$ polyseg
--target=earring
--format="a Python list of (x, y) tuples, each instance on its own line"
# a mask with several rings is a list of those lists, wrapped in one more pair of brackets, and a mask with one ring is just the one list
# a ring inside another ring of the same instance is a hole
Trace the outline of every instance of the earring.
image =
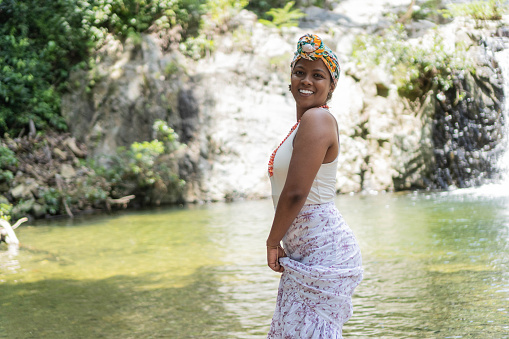
[(291, 84), (288, 86), (289, 90), (290, 92), (291, 90)]

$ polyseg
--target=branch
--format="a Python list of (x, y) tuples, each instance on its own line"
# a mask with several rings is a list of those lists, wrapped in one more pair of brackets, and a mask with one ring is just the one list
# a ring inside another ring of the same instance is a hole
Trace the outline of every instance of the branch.
[(15, 245), (19, 245), (19, 241), (14, 232), (9, 222), (5, 221), (7, 220), (0, 219), (0, 226), (4, 228), (3, 229), (4, 232), (1, 232), (1, 234), (0, 238), (5, 241), (8, 245), (15, 244)]
[(126, 208), (128, 203), (133, 199), (135, 198), (135, 195), (129, 195), (117, 199), (113, 199), (109, 198), (106, 200), (106, 204), (109, 211), (111, 208), (111, 204), (116, 204), (123, 205), (123, 208)]
[(413, 13), (413, 8), (416, 2), (416, 0), (412, 0), (406, 12), (397, 22), (404, 23), (410, 19)]
[[(67, 203), (64, 195), (62, 193), (61, 199), (67, 214), (70, 218), (74, 218), (74, 216), (69, 207)], [(63, 193), (63, 189), (61, 176), (59, 174), (55, 174), (55, 177), (57, 185), (58, 190)]]
[(29, 220), (27, 219), (29, 218), (24, 217), (24, 218), (19, 219), (12, 227), (13, 230), (20, 226), (23, 223)]

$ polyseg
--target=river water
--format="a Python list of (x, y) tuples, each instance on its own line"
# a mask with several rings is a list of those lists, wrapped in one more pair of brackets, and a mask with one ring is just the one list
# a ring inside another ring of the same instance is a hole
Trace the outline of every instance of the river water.
[[(21, 244), (18, 255), (8, 253), (2, 244), (0, 257), (0, 338), (265, 338), (274, 307), (279, 276), (266, 267), (264, 241), (270, 226), (273, 210), (270, 200), (261, 200), (132, 212), (65, 220), (40, 222), (37, 226), (21, 226), (17, 231)], [(481, 188), (448, 192), (337, 196), (336, 203), (355, 233), (362, 247), (365, 278), (354, 296), (354, 316), (344, 327), (344, 336), (352, 338), (509, 338), (509, 194), (490, 195)]]

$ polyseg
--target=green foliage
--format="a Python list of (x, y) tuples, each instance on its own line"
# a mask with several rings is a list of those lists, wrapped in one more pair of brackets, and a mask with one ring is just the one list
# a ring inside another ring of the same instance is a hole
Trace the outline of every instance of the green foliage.
[(163, 29), (178, 26), (183, 39), (197, 35), (201, 25), (201, 17), (205, 10), (206, 0), (26, 0), (22, 1), (4, 0), (0, 2), (0, 136), (7, 132), (16, 135), (23, 129), (27, 130), (30, 119), (38, 130), (50, 129), (65, 130), (66, 124), (60, 113), (60, 96), (67, 88), (68, 74), (76, 67), (85, 67), (90, 64), (87, 60), (91, 50), (103, 44), (109, 32), (120, 38), (130, 38), (140, 43), (140, 33), (152, 27)]
[(215, 47), (214, 45), (214, 41), (206, 36), (203, 32), (196, 37), (190, 37), (184, 42), (179, 45), (179, 48), (182, 53), (196, 60), (205, 56), (210, 53), (214, 51)]
[(54, 188), (45, 188), (40, 195), (42, 202), (46, 209), (46, 213), (53, 215), (62, 212), (61, 209), (63, 210), (63, 206), (61, 204), (62, 192), (60, 192)]
[(435, 34), (431, 44), (409, 43), (404, 27), (398, 24), (384, 31), (382, 35), (362, 35), (357, 37), (354, 43), (353, 56), (356, 61), (367, 66), (383, 66), (394, 76), (394, 80), (398, 88), (398, 92), (401, 96), (406, 97), (413, 101), (422, 98), (432, 89), (439, 91), (447, 91), (452, 85), (455, 72), (473, 69), (473, 61), (467, 56), (465, 47), (458, 45), (453, 49), (447, 48), (439, 35)]
[(292, 9), (295, 3), (294, 1), (290, 1), (282, 8), (273, 8), (269, 10), (266, 14), (272, 17), (271, 21), (264, 19), (260, 19), (259, 22), (270, 27), (275, 27), (279, 29), (286, 27), (297, 27), (299, 19), (306, 15), (299, 9)]
[(156, 136), (156, 140), (161, 140), (164, 144), (165, 150), (168, 152), (172, 152), (176, 150), (180, 147), (178, 140), (179, 136), (174, 130), (173, 128), (169, 127), (165, 121), (159, 120), (154, 121), (153, 129)]
[[(288, 0), (250, 0), (246, 8), (251, 11), (257, 14), (259, 18), (268, 20), (271, 16), (266, 14), (272, 9), (283, 8), (288, 4)], [(295, 7), (299, 8), (307, 6), (316, 6), (322, 8), (327, 7), (325, 6), (333, 1), (319, 0), (295, 0)], [(339, 2), (342, 0), (334, 0), (334, 2)]]
[(416, 9), (413, 10), (412, 14), (412, 18), (414, 21), (423, 20), (428, 20), (434, 22), (439, 22), (443, 19), (441, 14), (443, 7), (442, 0), (426, 0), (421, 2), (417, 2), (418, 5)]
[(159, 120), (154, 123), (153, 127), (157, 138), (151, 141), (139, 142), (135, 142), (128, 149), (120, 148), (115, 156), (110, 159), (110, 164), (107, 168), (100, 166), (95, 166), (94, 168), (97, 174), (104, 177), (111, 187), (110, 194), (115, 197), (119, 197), (132, 194), (143, 195), (164, 185), (168, 191), (174, 192), (174, 196), (179, 196), (184, 183), (184, 181), (177, 176), (175, 158), (172, 154), (182, 146), (178, 141), (178, 135), (164, 122)]
[(165, 66), (164, 73), (165, 75), (170, 76), (176, 74), (180, 71), (180, 66), (175, 61), (171, 61)]
[(205, 26), (210, 26), (204, 28), (207, 30), (213, 29), (215, 27), (224, 28), (225, 24), (226, 26), (231, 19), (231, 18), (247, 6), (249, 0), (208, 0), (206, 6), (207, 20), (205, 20)]
[[(57, 161), (54, 165), (42, 166), (40, 176), (35, 175), (36, 189), (31, 188), (34, 197), (20, 199), (11, 194), (6, 197), (0, 194), (0, 218), (7, 219), (10, 215), (14, 218), (31, 214), (36, 216), (49, 215), (63, 215), (93, 208), (102, 208), (113, 205), (112, 200), (135, 194), (139, 203), (146, 204), (171, 203), (181, 201), (182, 188), (185, 182), (178, 177), (178, 158), (176, 154), (182, 147), (174, 130), (160, 119), (153, 123), (154, 140), (132, 143), (128, 148), (120, 148), (114, 156), (97, 159), (65, 159), (63, 163), (74, 168), (76, 174), (70, 178), (60, 178), (55, 175), (61, 165)], [(13, 178), (12, 172), (16, 171), (16, 166), (27, 168), (44, 155), (47, 141), (42, 135), (35, 138), (26, 137), (21, 139), (0, 141), (0, 176), (6, 173), (10, 174), (7, 181), (0, 180), (0, 193), (6, 191), (22, 183), (29, 182), (22, 177)], [(63, 149), (65, 143), (64, 138), (56, 138), (51, 142), (55, 148)], [(33, 177), (33, 173), (27, 172), (27, 177)], [(33, 152), (39, 147), (39, 152)]]
[(16, 157), (15, 158), (15, 153), (7, 147), (1, 146), (0, 147), (0, 168), (5, 168), (9, 166), (16, 166), (18, 161)]
[(93, 206), (101, 206), (107, 200), (109, 196), (109, 192), (105, 190), (105, 188), (95, 182), (91, 185), (82, 185), (79, 189), (80, 195), (86, 199), (88, 203), (89, 203)]
[(164, 152), (164, 147), (163, 143), (157, 140), (153, 140), (150, 142), (146, 141), (141, 143), (136, 142), (131, 145), (130, 150), (125, 153), (127, 160), (127, 173), (133, 174), (138, 180), (138, 184), (142, 187), (154, 184), (158, 177), (153, 170), (156, 159)]
[(153, 23), (159, 28), (170, 28), (180, 24), (184, 37), (196, 34), (200, 26), (201, 20), (201, 15), (204, 13), (206, 0), (77, 0), (77, 9), (82, 15), (84, 19), (83, 28), (88, 34), (92, 41), (101, 44), (108, 33), (113, 33), (117, 36), (126, 37), (133, 32), (145, 32)]
[(284, 7), (287, 2), (286, 0), (249, 0), (249, 2), (247, 6), (246, 7), (247, 9), (252, 11), (257, 14), (259, 18), (269, 19), (269, 17), (265, 15), (270, 9), (275, 8), (280, 8)]
[(36, 128), (41, 129), (48, 127), (59, 129), (65, 129), (65, 123), (59, 114), (60, 98), (58, 94), (65, 86), (64, 82), (71, 68), (86, 55), (85, 34), (80, 28), (81, 16), (74, 11), (74, 2), (67, 0), (27, 0), (23, 1), (5, 0), (0, 3), (0, 136), (8, 131), (19, 132), (22, 128), (26, 128), (31, 119), (35, 124)]
[(0, 145), (0, 181), (9, 181), (13, 179), (13, 173), (9, 168), (17, 167), (18, 161), (14, 152), (8, 148)]
[(508, 11), (508, 6), (507, 1), (495, 0), (482, 0), (478, 1), (474, 1), (469, 3), (455, 4), (451, 4), (447, 6), (447, 9), (442, 12), (445, 17), (457, 17), (462, 16), (469, 17), (473, 19), (482, 21), (491, 20), (499, 20), (503, 17), (501, 16)]
[(7, 220), (5, 221), (10, 221), (11, 217), (10, 215), (12, 210), (12, 205), (8, 203), (0, 203), (0, 219)]

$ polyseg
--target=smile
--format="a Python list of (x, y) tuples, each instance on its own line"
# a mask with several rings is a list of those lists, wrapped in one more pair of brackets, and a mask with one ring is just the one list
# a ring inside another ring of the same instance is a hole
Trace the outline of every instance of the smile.
[(299, 92), (303, 94), (312, 94), (315, 93), (309, 90), (300, 89)]

